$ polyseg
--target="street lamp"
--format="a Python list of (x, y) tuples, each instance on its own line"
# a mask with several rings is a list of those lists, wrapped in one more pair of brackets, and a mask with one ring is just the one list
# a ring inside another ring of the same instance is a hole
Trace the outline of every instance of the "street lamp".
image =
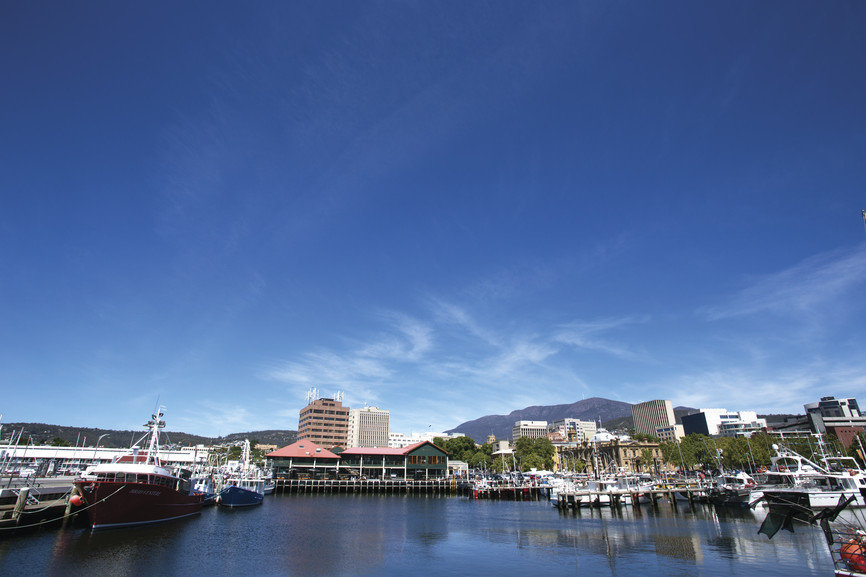
[(108, 433), (99, 436), (96, 444), (94, 450), (93, 459), (95, 462), (96, 458), (96, 454), (99, 446), (100, 441), (105, 437), (109, 435)]

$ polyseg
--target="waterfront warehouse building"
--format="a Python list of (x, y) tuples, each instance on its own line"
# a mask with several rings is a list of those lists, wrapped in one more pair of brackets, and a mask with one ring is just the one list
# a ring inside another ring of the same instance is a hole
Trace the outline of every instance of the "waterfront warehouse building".
[(356, 447), (347, 449), (338, 454), (327, 450), (308, 440), (300, 440), (291, 445), (284, 447), (265, 456), (276, 477), (290, 479), (346, 479), (350, 478), (387, 479), (431, 479), (447, 477), (448, 472), (448, 452), (429, 442), (422, 442), (405, 448), (371, 447)]
[(635, 404), (632, 407), (632, 411), (635, 433), (657, 436), (657, 429), (669, 427), (675, 424), (675, 418), (671, 401), (669, 400), (653, 400)]
[(308, 440), (322, 447), (330, 448), (337, 447), (346, 447), (348, 435), (349, 408), (343, 406), (341, 401), (329, 398), (319, 398), (312, 401), (300, 411), (297, 440)]
[(309, 440), (305, 439), (264, 455), (275, 476), (279, 478), (336, 478), (340, 460), (339, 456)]
[(512, 439), (516, 440), (521, 437), (538, 438), (546, 437), (548, 433), (547, 426), (547, 421), (516, 421), (512, 430)]
[(367, 406), (362, 408), (349, 410), (347, 447), (389, 447), (389, 411)]
[(340, 465), (341, 475), (351, 474), (353, 476), (384, 479), (392, 478), (411, 479), (424, 479), (445, 478), (448, 473), (448, 453), (431, 442), (424, 441), (404, 448), (374, 447), (355, 447), (347, 449), (340, 454)]

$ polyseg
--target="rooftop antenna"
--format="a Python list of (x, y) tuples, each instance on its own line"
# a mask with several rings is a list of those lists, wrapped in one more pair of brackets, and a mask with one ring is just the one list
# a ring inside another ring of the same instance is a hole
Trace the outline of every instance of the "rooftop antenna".
[(337, 391), (334, 396), (334, 400), (338, 402), (342, 402), (344, 397), (344, 392), (342, 391)]
[(318, 399), (319, 397), (319, 392), (317, 388), (311, 387), (307, 392), (305, 396), (306, 401), (308, 404)]

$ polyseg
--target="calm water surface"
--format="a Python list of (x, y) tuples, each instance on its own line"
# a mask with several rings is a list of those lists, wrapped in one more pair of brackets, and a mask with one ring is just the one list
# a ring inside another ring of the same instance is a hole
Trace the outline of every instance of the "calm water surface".
[(833, 576), (832, 564), (819, 529), (798, 526), (796, 534), (782, 531), (771, 541), (757, 532), (764, 513), (719, 510), (706, 506), (682, 506), (675, 512), (665, 503), (650, 507), (560, 512), (545, 502), (476, 501), (445, 497), (277, 495), (267, 498), (261, 507), (237, 510), (209, 508), (194, 518), (155, 526), (94, 532), (83, 529), (47, 531), (0, 540), (0, 575), (112, 576), (163, 575), (220, 576), (416, 575), (625, 576), (734, 576), (763, 577), (811, 575)]

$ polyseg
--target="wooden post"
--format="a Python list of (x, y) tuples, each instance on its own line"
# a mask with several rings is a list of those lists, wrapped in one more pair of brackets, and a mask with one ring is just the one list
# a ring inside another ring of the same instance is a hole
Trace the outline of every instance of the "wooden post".
[(18, 496), (11, 518), (16, 524), (20, 523), (21, 516), (24, 511), (29, 494), (30, 488), (28, 487), (24, 487), (20, 489)]

